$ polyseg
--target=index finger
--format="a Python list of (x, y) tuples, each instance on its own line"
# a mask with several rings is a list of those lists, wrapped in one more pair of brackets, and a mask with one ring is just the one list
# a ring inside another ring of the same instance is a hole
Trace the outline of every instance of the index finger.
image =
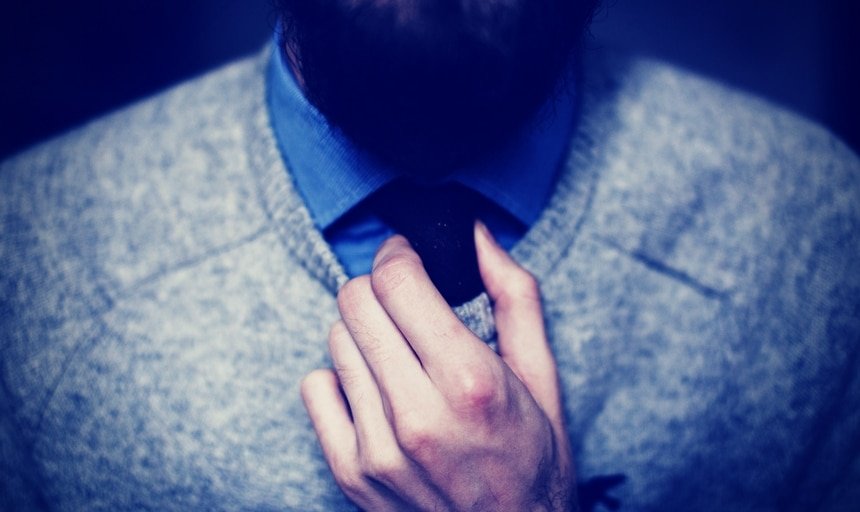
[(438, 386), (459, 386), (460, 382), (456, 369), (473, 366), (486, 361), (486, 356), (495, 354), (462, 323), (433, 284), (423, 267), (420, 258), (405, 238), (395, 235), (382, 244), (375, 258), (371, 275), (371, 283), (374, 294), (415, 352), (431, 379)]

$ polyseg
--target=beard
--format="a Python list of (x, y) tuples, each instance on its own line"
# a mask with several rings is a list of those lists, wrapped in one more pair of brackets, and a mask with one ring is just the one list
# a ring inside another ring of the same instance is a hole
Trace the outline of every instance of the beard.
[(357, 145), (406, 174), (423, 178), (439, 177), (502, 146), (557, 89), (598, 1), (594, 0), (279, 0), (285, 41), (308, 98), (325, 117)]

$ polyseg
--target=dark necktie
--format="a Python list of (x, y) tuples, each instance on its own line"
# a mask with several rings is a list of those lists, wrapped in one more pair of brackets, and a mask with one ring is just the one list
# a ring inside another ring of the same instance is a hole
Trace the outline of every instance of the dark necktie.
[(456, 306), (472, 299), (483, 291), (483, 285), (479, 274), (473, 234), (473, 227), (477, 212), (486, 207), (489, 200), (461, 185), (452, 183), (431, 187), (419, 186), (405, 180), (397, 180), (381, 189), (369, 198), (369, 206), (390, 227), (407, 238), (420, 257), (430, 278), (451, 307)]

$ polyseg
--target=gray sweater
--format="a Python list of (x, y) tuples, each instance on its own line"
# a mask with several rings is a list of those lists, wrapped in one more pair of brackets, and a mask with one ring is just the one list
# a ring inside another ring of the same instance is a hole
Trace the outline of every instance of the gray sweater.
[[(338, 316), (334, 295), (346, 276), (297, 195), (272, 134), (264, 99), (268, 49), (45, 143), (2, 164), (0, 179), (0, 507), (9, 509), (100, 510), (338, 510), (351, 508), (331, 479), (299, 397), (298, 382), (306, 372), (329, 364), (325, 340), (328, 327)], [(772, 105), (660, 63), (591, 53), (585, 65), (581, 112), (565, 169), (547, 209), (512, 253), (540, 279), (549, 336), (559, 364), (579, 481), (623, 473), (627, 480), (609, 492), (628, 510), (848, 510), (860, 502), (860, 261), (860, 163), (854, 154), (822, 129)], [(473, 329), (489, 340), (494, 333), (484, 296), (461, 311)]]

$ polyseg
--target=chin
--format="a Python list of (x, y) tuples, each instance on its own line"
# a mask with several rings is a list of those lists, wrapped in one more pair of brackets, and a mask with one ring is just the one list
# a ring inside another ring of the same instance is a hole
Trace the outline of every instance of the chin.
[(360, 146), (411, 175), (429, 178), (439, 177), (500, 147), (556, 89), (557, 83), (576, 49), (596, 2), (516, 0), (489, 2), (473, 0), (392, 0), (385, 2), (365, 0), (333, 0), (323, 1), (281, 0), (286, 44), (294, 51), (309, 100), (335, 125)]

